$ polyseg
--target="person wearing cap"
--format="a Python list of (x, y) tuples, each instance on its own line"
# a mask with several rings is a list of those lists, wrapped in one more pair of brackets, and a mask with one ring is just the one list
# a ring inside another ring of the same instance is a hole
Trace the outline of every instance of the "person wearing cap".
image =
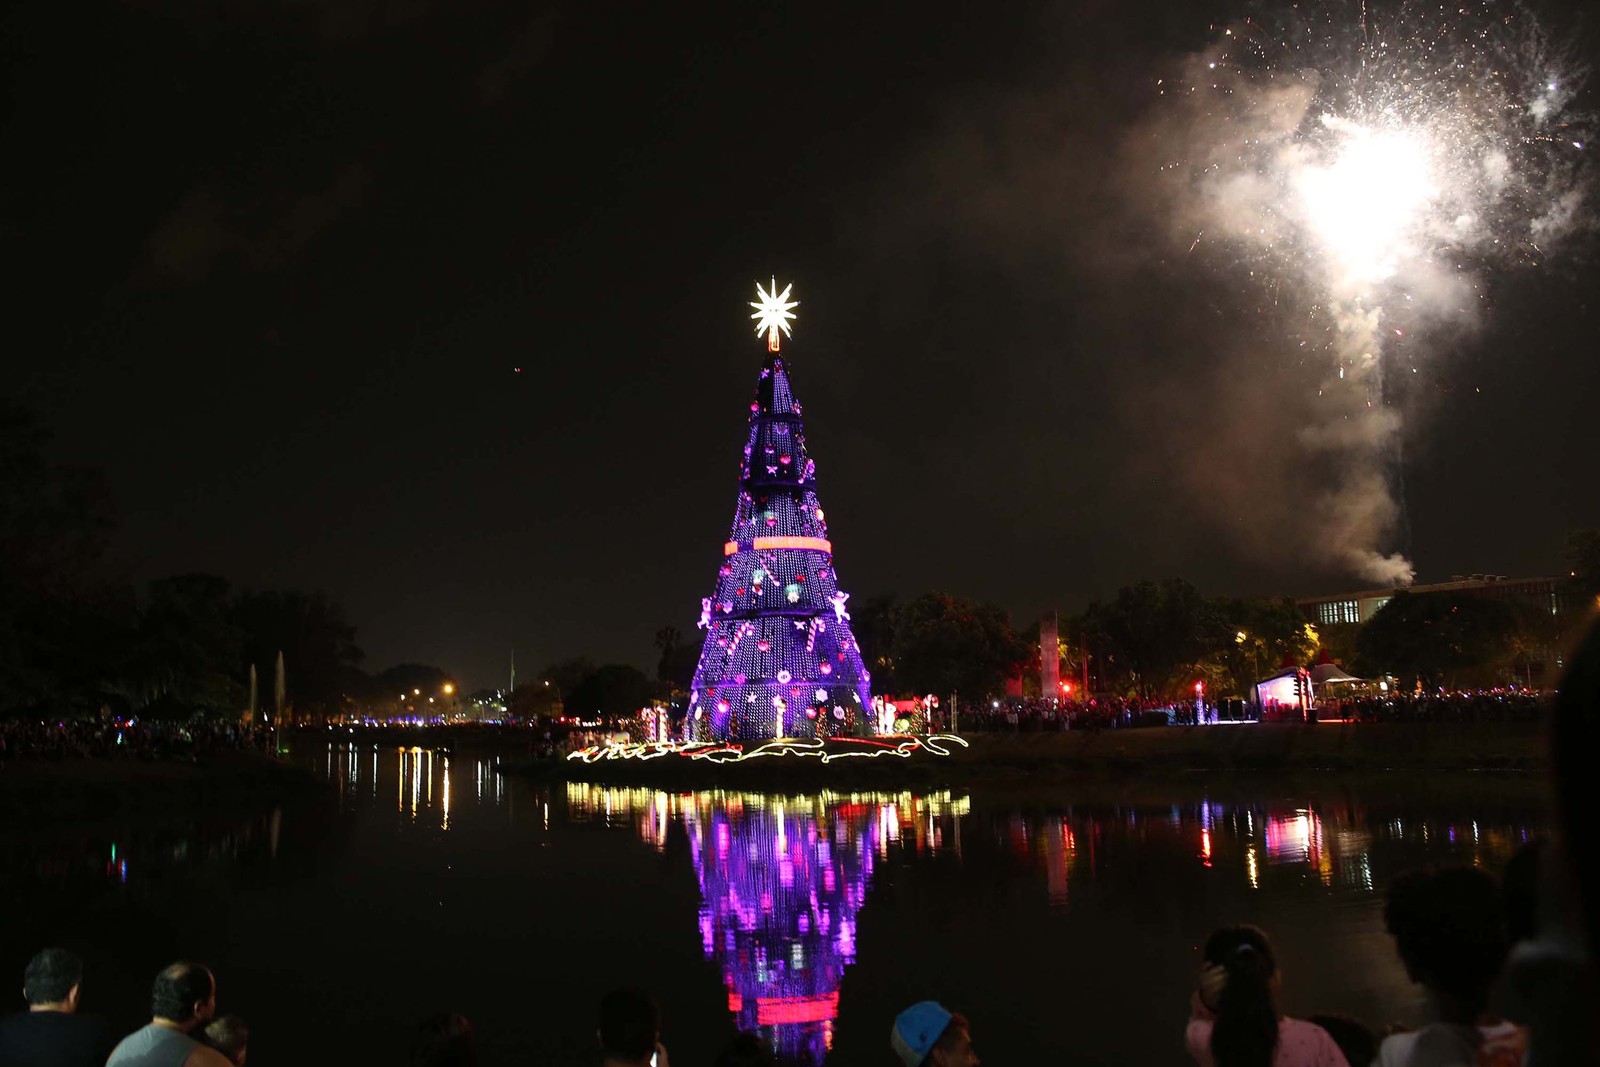
[(905, 1067), (978, 1067), (980, 1061), (972, 1046), (969, 1021), (963, 1016), (949, 1011), (936, 1001), (929, 1000), (912, 1005), (896, 1017), (890, 1036), (891, 1047)]

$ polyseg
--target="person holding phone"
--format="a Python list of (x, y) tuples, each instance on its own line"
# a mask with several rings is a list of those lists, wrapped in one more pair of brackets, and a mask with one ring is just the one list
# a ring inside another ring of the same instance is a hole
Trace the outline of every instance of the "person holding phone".
[(1198, 985), (1191, 997), (1191, 1017), (1185, 1034), (1189, 1052), (1200, 1067), (1350, 1067), (1328, 1032), (1312, 1023), (1283, 1016), (1276, 1004), (1282, 981), (1270, 943), (1262, 930), (1248, 924), (1215, 930), (1205, 945)]

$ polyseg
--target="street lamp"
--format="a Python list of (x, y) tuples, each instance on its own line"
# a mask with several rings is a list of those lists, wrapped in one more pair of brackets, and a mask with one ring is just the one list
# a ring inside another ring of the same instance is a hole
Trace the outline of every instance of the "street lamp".
[[(1252, 675), (1260, 673), (1258, 663), (1259, 645), (1244, 630), (1236, 631), (1235, 642), (1242, 646), (1249, 641), (1252, 658)], [(1253, 676), (1252, 682), (1255, 680)]]
[(1257, 692), (1254, 688), (1259, 680), (1259, 662), (1258, 658), (1259, 644), (1254, 640), (1243, 630), (1238, 630), (1235, 637), (1237, 643), (1242, 647), (1248, 639), (1252, 656), (1252, 673), (1249, 699), (1253, 705), (1256, 701)]

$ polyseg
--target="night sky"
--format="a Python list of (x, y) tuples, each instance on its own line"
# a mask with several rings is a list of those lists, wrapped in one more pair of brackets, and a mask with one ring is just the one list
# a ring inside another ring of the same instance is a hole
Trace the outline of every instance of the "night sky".
[[(748, 404), (765, 351), (747, 319), (756, 280), (794, 281), (799, 317), (785, 353), (804, 410), (841, 584), (855, 599), (938, 590), (1002, 604), (1022, 626), (1045, 610), (1073, 611), (1140, 578), (1186, 576), (1210, 595), (1322, 594), (1370, 586), (1313, 553), (1302, 519), (1318, 470), (1296, 450), (1296, 425), (1329, 367), (1286, 346), (1263, 289), (1225, 249), (1176, 239), (1140, 200), (1156, 81), (1209, 41), (1229, 5), (1132, 0), (966, 5), (669, 4), (539, 6), (475, 2), (143, 2), (100, 8), (26, 2), (5, 15), (4, 234), (8, 263), (6, 387), (55, 431), (54, 458), (104, 468), (120, 515), (115, 564), (134, 580), (205, 570), (244, 586), (323, 589), (347, 608), (373, 671), (404, 660), (438, 664), (473, 686), (502, 684), (513, 646), (521, 678), (574, 653), (654, 667), (653, 633), (670, 624), (691, 635), (733, 513)], [(1594, 238), (1580, 235), (1541, 267), (1485, 271), (1477, 321), (1405, 353), (1416, 372), (1394, 399), (1403, 409), (1405, 523), (1396, 540), (1426, 582), (1461, 573), (1555, 574), (1567, 530), (1600, 524)], [(1573, 30), (1584, 0), (1545, 4), (1546, 23), (1600, 57), (1595, 23)]]

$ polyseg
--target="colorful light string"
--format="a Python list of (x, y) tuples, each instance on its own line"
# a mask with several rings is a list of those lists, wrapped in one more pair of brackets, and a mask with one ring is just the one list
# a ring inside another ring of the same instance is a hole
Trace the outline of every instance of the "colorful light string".
[(567, 760), (590, 764), (614, 760), (634, 760), (642, 762), (672, 756), (720, 764), (740, 763), (755, 759), (780, 757), (815, 758), (825, 765), (842, 759), (889, 757), (906, 759), (920, 752), (937, 757), (951, 756), (953, 746), (969, 747), (967, 741), (955, 734), (931, 734), (922, 736), (811, 739), (785, 738), (766, 741), (750, 747), (735, 741), (658, 741), (636, 742), (611, 741), (578, 749), (568, 754)]

